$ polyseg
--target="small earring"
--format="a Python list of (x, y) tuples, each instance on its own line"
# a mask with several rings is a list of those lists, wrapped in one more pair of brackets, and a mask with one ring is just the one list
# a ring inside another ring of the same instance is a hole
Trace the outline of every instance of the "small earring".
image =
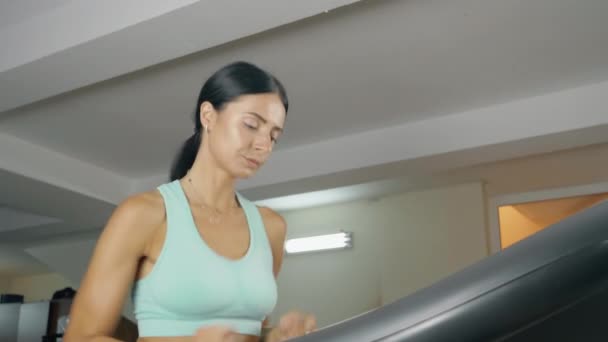
[(202, 126), (204, 127), (204, 132), (207, 133), (208, 133), (208, 129), (206, 125)]

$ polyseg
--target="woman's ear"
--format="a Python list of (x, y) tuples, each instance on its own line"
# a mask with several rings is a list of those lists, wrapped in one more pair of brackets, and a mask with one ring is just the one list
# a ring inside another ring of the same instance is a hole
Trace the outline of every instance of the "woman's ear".
[(201, 104), (199, 111), (199, 119), (203, 127), (208, 131), (212, 129), (215, 123), (217, 115), (216, 111), (213, 105), (210, 102), (206, 101)]

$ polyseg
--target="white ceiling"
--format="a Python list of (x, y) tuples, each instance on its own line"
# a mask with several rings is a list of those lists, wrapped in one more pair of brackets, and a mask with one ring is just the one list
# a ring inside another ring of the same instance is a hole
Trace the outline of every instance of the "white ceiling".
[[(54, 217), (62, 222), (27, 225), (2, 240), (22, 243), (95, 231), (102, 225), (115, 204), (133, 192), (149, 189), (164, 181), (177, 146), (192, 132), (190, 117), (200, 85), (217, 68), (236, 59), (250, 60), (272, 71), (285, 83), (291, 100), (286, 133), (276, 153), (257, 178), (240, 184), (240, 189), (254, 200), (265, 200), (323, 190), (321, 203), (358, 198), (438, 183), (420, 175), (438, 174), (448, 170), (608, 142), (608, 119), (604, 104), (608, 86), (608, 2), (604, 0), (537, 0), (519, 1), (457, 0), (311, 1), (286, 4), (279, 0), (225, 4), (221, 2), (179, 1), (138, 10), (141, 0), (122, 1), (120, 16), (107, 16), (114, 2), (73, 1), (52, 1), (36, 7), (32, 1), (0, 3), (0, 44), (9, 47), (0, 59), (0, 205), (37, 215)], [(72, 28), (76, 13), (84, 25), (79, 31)], [(458, 178), (473, 180), (479, 173)], [(1, 21), (9, 14), (13, 21)]]
[[(608, 79), (608, 38), (605, 21), (608, 5), (606, 1), (468, 1), (371, 1), (262, 34), (113, 79), (55, 98), (5, 113), (0, 120), (0, 133), (9, 134), (131, 178), (147, 177), (165, 172), (179, 143), (192, 132), (190, 117), (202, 81), (221, 65), (235, 59), (253, 60), (275, 72), (287, 86), (292, 103), (286, 134), (279, 147), (284, 149), (374, 129), (439, 116)], [(97, 62), (109, 63), (123, 57), (117, 52)]]
[(0, 206), (0, 217), (2, 217), (2, 222), (0, 222), (0, 232), (5, 232), (15, 230), (26, 227), (55, 223), (61, 222), (62, 221), (55, 218), (36, 215), (30, 213), (17, 210), (13, 208), (5, 207)]
[(65, 5), (73, 1), (74, 0), (47, 0), (43, 1), (35, 0), (3, 0), (0, 4), (0, 29), (24, 22)]

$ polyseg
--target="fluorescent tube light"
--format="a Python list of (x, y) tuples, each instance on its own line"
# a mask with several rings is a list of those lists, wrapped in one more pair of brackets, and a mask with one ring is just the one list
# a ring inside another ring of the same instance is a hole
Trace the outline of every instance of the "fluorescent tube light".
[(352, 248), (352, 232), (340, 232), (340, 233), (292, 239), (285, 242), (285, 249), (288, 254), (292, 254), (323, 250)]

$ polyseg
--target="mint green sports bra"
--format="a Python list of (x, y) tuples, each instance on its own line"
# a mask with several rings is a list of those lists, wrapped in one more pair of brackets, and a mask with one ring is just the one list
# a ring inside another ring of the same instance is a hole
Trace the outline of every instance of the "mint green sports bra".
[(218, 254), (209, 247), (201, 237), (194, 222), (187, 200), (180, 183), (176, 180), (158, 187), (165, 203), (167, 224), (167, 231), (164, 244), (152, 272), (133, 284), (132, 297), (140, 337), (160, 337), (193, 336), (198, 328), (207, 326), (220, 325), (229, 327), (241, 334), (260, 336), (262, 320), (274, 309), (277, 299), (277, 289), (273, 271), (273, 256), (260, 213), (255, 205), (237, 193), (238, 199), (246, 215), (250, 233), (250, 245), (245, 256), (237, 260), (228, 259)]

